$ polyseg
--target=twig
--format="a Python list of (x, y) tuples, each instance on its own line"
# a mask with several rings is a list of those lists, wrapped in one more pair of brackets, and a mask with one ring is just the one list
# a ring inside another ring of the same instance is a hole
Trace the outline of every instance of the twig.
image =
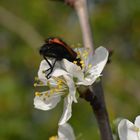
[(75, 3), (75, 5), (74, 6), (79, 18), (79, 21), (80, 23), (83, 36), (83, 39), (84, 47), (89, 48), (92, 53), (94, 52), (93, 40), (91, 31), (89, 23), (89, 20), (87, 6), (87, 1), (85, 0), (76, 0)]
[(94, 53), (94, 51), (93, 40), (91, 31), (89, 21), (88, 12), (87, 5), (87, 1), (85, 0), (65, 0), (66, 3), (71, 6), (74, 7), (75, 10), (77, 14), (79, 19), (79, 23), (80, 23), (83, 36), (83, 39), (84, 47), (89, 49), (90, 52)]
[[(113, 140), (111, 129), (109, 123), (108, 114), (107, 112), (105, 103), (104, 98), (104, 94), (101, 82), (101, 79), (100, 81), (92, 85), (88, 91), (89, 92), (85, 92), (81, 97), (87, 100), (90, 104), (91, 105), (97, 120), (99, 127), (101, 136), (101, 140)], [(91, 31), (88, 18), (87, 5), (86, 0), (66, 0), (66, 4), (67, 2), (69, 5), (74, 7), (76, 11), (79, 18), (79, 23), (80, 21), (81, 28), (83, 35), (84, 46), (90, 48), (92, 52), (93, 50), (94, 52), (92, 37)]]

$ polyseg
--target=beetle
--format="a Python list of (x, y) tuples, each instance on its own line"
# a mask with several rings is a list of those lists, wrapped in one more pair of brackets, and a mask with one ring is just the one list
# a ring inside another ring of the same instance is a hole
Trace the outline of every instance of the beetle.
[[(79, 61), (80, 63), (80, 58), (77, 58), (77, 53), (68, 45), (62, 40), (59, 38), (55, 37), (51, 37), (45, 40), (45, 44), (42, 46), (41, 47), (39, 51), (40, 55), (44, 56), (43, 57), (46, 61), (50, 67), (50, 68), (45, 71), (49, 71), (49, 72), (46, 77), (48, 80), (51, 76), (50, 75), (52, 72), (54, 68), (56, 61), (60, 61), (64, 58), (71, 62), (75, 61), (79, 62), (77, 63), (80, 64)], [(53, 64), (50, 63), (47, 58), (54, 58), (54, 60), (55, 60)]]

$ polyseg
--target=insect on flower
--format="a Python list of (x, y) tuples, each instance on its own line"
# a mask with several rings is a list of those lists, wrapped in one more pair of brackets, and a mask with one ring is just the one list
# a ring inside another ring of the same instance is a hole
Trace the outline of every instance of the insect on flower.
[[(60, 61), (64, 58), (71, 62), (77, 61), (76, 62), (78, 63), (76, 64), (80, 66), (80, 58), (77, 58), (77, 54), (72, 48), (59, 38), (53, 37), (48, 38), (45, 42), (45, 44), (41, 47), (39, 53), (40, 51), (40, 53), (46, 61), (50, 67), (50, 68), (45, 71), (49, 71), (49, 72), (46, 77), (48, 80), (51, 76), (50, 75), (52, 72), (55, 65), (56, 61)], [(47, 58), (53, 58), (55, 59), (53, 64), (51, 64)]]

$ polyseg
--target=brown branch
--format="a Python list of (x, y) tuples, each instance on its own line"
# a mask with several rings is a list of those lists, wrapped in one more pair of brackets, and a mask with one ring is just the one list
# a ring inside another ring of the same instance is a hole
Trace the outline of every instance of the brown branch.
[(107, 112), (105, 103), (103, 93), (102, 95), (103, 91), (103, 90), (102, 86), (101, 81), (97, 81), (99, 82), (93, 83), (95, 84), (88, 89), (84, 89), (84, 93), (79, 91), (82, 91), (83, 89), (78, 89), (78, 91), (81, 93), (80, 96), (82, 98), (89, 102), (92, 107), (93, 111), (95, 115), (99, 126), (100, 132), (101, 140), (113, 140), (113, 139), (110, 126), (109, 125), (108, 113)]
[[(99, 127), (101, 136), (101, 140), (113, 140), (113, 138), (109, 122), (108, 114), (107, 112), (105, 103), (104, 98), (104, 94), (101, 82), (101, 79), (100, 81), (94, 84), (90, 87), (88, 91), (81, 95), (81, 97), (88, 101), (92, 107), (94, 113), (96, 117)], [(92, 37), (91, 31), (89, 23), (88, 15), (87, 8), (88, 10), (86, 0), (66, 0), (66, 3), (74, 7), (79, 18), (79, 21), (80, 23), (83, 36), (84, 46), (91, 49), (92, 53), (94, 51)]]
[(85, 0), (76, 0), (74, 6), (76, 11), (79, 18), (79, 21), (80, 23), (83, 36), (83, 40), (84, 46), (85, 48), (89, 48), (92, 53), (94, 52), (93, 40), (90, 26), (89, 21), (88, 12), (87, 5), (87, 1)]
[(87, 1), (85, 0), (65, 0), (66, 3), (71, 6), (74, 7), (75, 10), (77, 14), (79, 19), (79, 23), (80, 23), (83, 36), (83, 39), (84, 47), (89, 49), (89, 51), (93, 53), (94, 51), (93, 40), (90, 26), (88, 14)]

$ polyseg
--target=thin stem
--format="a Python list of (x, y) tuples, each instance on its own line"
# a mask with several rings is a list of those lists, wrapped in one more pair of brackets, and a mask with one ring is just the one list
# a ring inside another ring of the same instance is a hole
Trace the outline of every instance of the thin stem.
[[(105, 103), (103, 93), (102, 95), (103, 91), (103, 90), (102, 86), (101, 81), (97, 81), (99, 82), (94, 83), (94, 85), (90, 86), (90, 88), (85, 91), (81, 94), (80, 95), (81, 98), (83, 98), (90, 103), (91, 106), (97, 120), (99, 126), (100, 132), (101, 140), (113, 140), (113, 139), (110, 126), (109, 123), (108, 114), (107, 112)], [(79, 92), (81, 91), (79, 88)]]
[(79, 18), (79, 21), (80, 23), (83, 36), (83, 39), (84, 47), (89, 48), (92, 53), (94, 52), (93, 40), (90, 26), (89, 21), (88, 13), (87, 2), (86, 0), (75, 0), (74, 7), (76, 11)]
[(91, 101), (90, 99), (90, 103), (95, 114), (99, 127), (101, 136), (101, 140), (113, 140), (111, 129), (109, 124), (109, 120), (107, 111), (104, 99), (104, 94), (101, 81), (98, 82), (94, 84), (94, 85), (90, 87), (90, 91), (91, 89), (93, 96), (95, 93), (94, 99), (93, 97)]

